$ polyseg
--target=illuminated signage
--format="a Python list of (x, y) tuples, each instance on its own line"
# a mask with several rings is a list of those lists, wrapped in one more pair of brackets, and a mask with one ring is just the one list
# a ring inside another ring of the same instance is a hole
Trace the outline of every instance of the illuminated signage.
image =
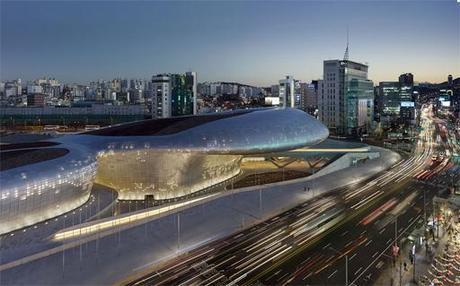
[(400, 105), (402, 107), (414, 107), (415, 105), (415, 103), (410, 101), (402, 101)]
[(279, 105), (280, 103), (280, 98), (278, 97), (265, 97), (265, 104), (270, 105)]
[(441, 105), (444, 107), (450, 107), (451, 106), (451, 102), (449, 101), (441, 101)]

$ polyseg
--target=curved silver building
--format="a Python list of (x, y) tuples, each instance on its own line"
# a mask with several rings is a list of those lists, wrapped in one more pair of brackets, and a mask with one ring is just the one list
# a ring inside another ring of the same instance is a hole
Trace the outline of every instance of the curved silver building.
[(148, 196), (157, 200), (181, 197), (214, 185), (233, 177), (240, 172), (240, 161), (244, 155), (284, 151), (317, 144), (328, 137), (328, 129), (314, 118), (299, 110), (289, 109), (267, 109), (245, 110), (205, 115), (141, 121), (109, 127), (81, 134), (64, 136), (49, 142), (38, 142), (34, 144), (19, 144), (2, 148), (2, 167), (0, 173), (1, 187), (0, 210), (0, 233), (5, 233), (55, 217), (78, 207), (88, 200), (93, 182), (104, 184), (117, 190), (119, 200), (144, 199)]

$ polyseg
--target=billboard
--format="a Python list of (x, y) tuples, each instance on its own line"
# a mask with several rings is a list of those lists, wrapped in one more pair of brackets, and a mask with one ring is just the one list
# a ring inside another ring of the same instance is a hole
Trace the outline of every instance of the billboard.
[(400, 104), (401, 107), (415, 107), (415, 103), (411, 101), (402, 101)]
[(278, 97), (265, 97), (265, 104), (268, 105), (279, 105), (280, 103), (280, 98)]
[(451, 102), (449, 101), (441, 101), (441, 106), (444, 107), (450, 107), (451, 106)]

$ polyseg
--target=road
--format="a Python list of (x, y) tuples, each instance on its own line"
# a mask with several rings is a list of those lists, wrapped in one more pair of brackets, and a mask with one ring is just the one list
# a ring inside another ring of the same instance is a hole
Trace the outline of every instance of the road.
[[(422, 115), (422, 130), (413, 156), (400, 162), (387, 171), (363, 183), (341, 188), (330, 194), (307, 202), (255, 226), (224, 239), (209, 244), (156, 267), (128, 284), (133, 285), (164, 285), (175, 284), (192, 285), (196, 284), (205, 285), (224, 284), (235, 285), (266, 284), (270, 285), (297, 284), (317, 285), (340, 284), (370, 284), (384, 266), (390, 262), (391, 247), (395, 239), (395, 228), (397, 228), (397, 241), (424, 219), (424, 205), (428, 209), (433, 196), (437, 194), (439, 187), (419, 181), (415, 177), (432, 163), (432, 155), (435, 151), (435, 129), (432, 123), (433, 118), (429, 108), (424, 108)], [(344, 266), (347, 259), (348, 267)]]

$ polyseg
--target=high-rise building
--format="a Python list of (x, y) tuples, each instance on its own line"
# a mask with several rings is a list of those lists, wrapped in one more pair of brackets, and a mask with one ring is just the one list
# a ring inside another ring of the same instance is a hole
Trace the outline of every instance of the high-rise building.
[(27, 106), (34, 107), (43, 107), (45, 104), (45, 95), (43, 94), (38, 93), (34, 93), (32, 94), (28, 94), (27, 97)]
[(448, 86), (451, 87), (453, 86), (453, 76), (452, 75), (448, 75)]
[(128, 91), (130, 88), (130, 81), (129, 83), (128, 79), (122, 79), (120, 83), (120, 88), (121, 92), (128, 92)]
[(378, 87), (376, 87), (375, 98), (375, 102), (376, 106), (375, 110), (376, 114), (375, 115), (378, 120), (381, 124), (381, 127), (388, 127), (392, 125), (392, 123), (397, 123), (399, 119), (400, 111), (399, 82), (395, 81), (383, 81), (385, 82), (380, 82)]
[(378, 88), (376, 100), (378, 116), (383, 127), (387, 127), (393, 124), (398, 124), (402, 123), (408, 125), (415, 123), (415, 117), (416, 113), (415, 109), (414, 90), (414, 81), (412, 73), (406, 73), (401, 75), (400, 74), (398, 81), (388, 81), (380, 82)]
[(113, 79), (111, 83), (111, 89), (115, 92), (121, 92), (122, 84), (122, 80), (120, 79)]
[(399, 76), (399, 89), (400, 111), (400, 120), (402, 124), (408, 125), (415, 124), (416, 115), (415, 104), (413, 96), (414, 86), (414, 79), (412, 73), (406, 73)]
[(196, 114), (196, 106), (197, 84), (196, 72), (188, 72), (184, 75), (179, 75), (177, 74), (171, 75), (172, 86), (171, 93), (171, 116), (178, 116)]
[(372, 123), (373, 115), (373, 106), (374, 94), (372, 81), (368, 79), (368, 66), (363, 64), (347, 60), (325, 60), (323, 67), (323, 79), (318, 98), (319, 116), (320, 120), (334, 133), (342, 135), (359, 135), (369, 131)]
[(279, 80), (279, 90), (280, 106), (283, 107), (295, 107), (296, 100), (295, 95), (295, 81), (293, 77), (291, 76), (286, 76), (286, 78), (281, 80)]
[(389, 81), (379, 82), (378, 96), (376, 99), (378, 107), (380, 114), (385, 116), (390, 115), (399, 115), (400, 107), (400, 95), (399, 82)]
[(170, 76), (165, 74), (160, 74), (152, 77), (153, 90), (152, 99), (152, 118), (165, 118), (171, 116), (170, 105)]
[(21, 95), (22, 91), (22, 87), (18, 83), (17, 81), (11, 81), (4, 83), (3, 90), (3, 91), (6, 98), (14, 96)]
[(312, 114), (316, 111), (317, 106), (318, 86), (319, 80), (315, 80), (310, 83), (301, 83), (301, 90), (300, 105), (300, 109), (311, 114)]
[(27, 94), (43, 93), (43, 89), (41, 85), (35, 84), (30, 84), (28, 85), (27, 86)]
[(152, 97), (152, 116), (155, 118), (163, 118), (187, 115), (196, 114), (197, 77), (195, 72), (188, 72), (185, 74), (160, 74), (152, 77), (153, 92)]
[(271, 96), (274, 97), (279, 97), (279, 85), (271, 85), (270, 90)]
[(400, 100), (401, 102), (408, 101), (413, 101), (412, 95), (414, 83), (413, 76), (411, 73), (406, 73), (399, 76), (400, 94)]
[(411, 73), (404, 73), (406, 74), (401, 74), (399, 77), (399, 83), (402, 85), (409, 86), (413, 86), (414, 84), (413, 74)]

